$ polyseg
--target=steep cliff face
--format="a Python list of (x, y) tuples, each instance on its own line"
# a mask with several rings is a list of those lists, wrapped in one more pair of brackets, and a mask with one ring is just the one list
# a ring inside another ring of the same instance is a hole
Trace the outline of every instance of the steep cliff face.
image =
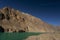
[(2, 8), (4, 9), (0, 9), (0, 28), (1, 26), (0, 31), (2, 27), (2, 31), (4, 28), (4, 32), (54, 32), (55, 30), (56, 29), (52, 26), (44, 22), (40, 19), (26, 13), (16, 10), (12, 8), (6, 7)]

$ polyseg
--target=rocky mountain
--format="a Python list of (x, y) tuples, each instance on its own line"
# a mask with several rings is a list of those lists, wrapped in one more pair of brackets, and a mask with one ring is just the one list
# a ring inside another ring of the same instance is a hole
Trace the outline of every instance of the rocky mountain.
[(57, 29), (53, 26), (45, 22), (40, 19), (33, 16), (27, 13), (22, 12), (18, 10), (8, 7), (3, 7), (5, 8), (0, 9), (0, 31), (3, 32), (55, 32), (56, 30)]

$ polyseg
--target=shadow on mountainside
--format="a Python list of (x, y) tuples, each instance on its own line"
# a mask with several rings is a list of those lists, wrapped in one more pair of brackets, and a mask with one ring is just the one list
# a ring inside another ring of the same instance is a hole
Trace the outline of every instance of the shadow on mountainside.
[(0, 32), (4, 32), (4, 29), (1, 25), (0, 28)]

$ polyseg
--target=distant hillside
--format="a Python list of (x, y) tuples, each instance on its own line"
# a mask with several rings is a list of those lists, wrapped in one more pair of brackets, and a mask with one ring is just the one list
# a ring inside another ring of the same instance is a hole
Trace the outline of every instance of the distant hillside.
[(56, 30), (56, 28), (55, 27), (51, 25), (46, 23), (40, 19), (26, 13), (22, 12), (18, 10), (12, 9), (14, 8), (5, 7), (1, 9), (0, 10), (0, 31), (3, 32), (55, 32)]

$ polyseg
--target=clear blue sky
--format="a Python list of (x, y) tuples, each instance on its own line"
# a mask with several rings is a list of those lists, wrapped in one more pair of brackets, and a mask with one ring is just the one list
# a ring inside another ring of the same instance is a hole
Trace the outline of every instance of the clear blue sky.
[(50, 24), (56, 25), (60, 25), (60, 1), (58, 0), (0, 0), (0, 8), (3, 8), (5, 6), (9, 6), (13, 8), (17, 9), (30, 14), (37, 17), (42, 19), (44, 21)]

